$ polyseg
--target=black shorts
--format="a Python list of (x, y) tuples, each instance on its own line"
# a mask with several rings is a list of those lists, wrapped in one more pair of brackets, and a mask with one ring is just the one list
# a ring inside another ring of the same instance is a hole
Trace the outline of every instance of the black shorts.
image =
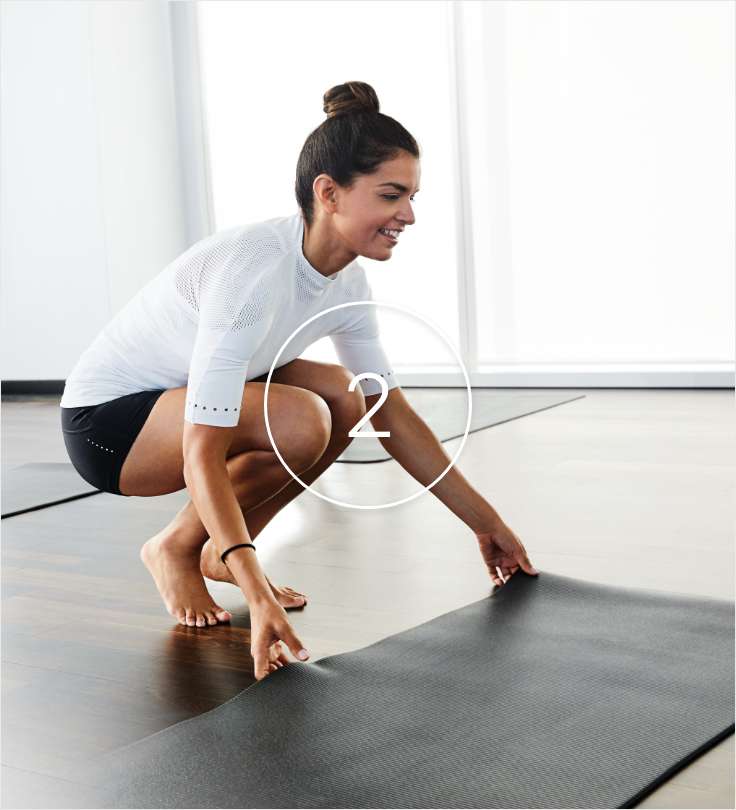
[(166, 389), (138, 392), (96, 405), (69, 408), (61, 407), (61, 423), (65, 445), (71, 462), (82, 478), (97, 489), (120, 495), (119, 482), (121, 469), (128, 453), (158, 398)]

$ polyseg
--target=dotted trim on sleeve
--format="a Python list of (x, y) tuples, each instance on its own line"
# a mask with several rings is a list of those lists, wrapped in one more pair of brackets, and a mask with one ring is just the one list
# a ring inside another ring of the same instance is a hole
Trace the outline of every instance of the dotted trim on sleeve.
[[(207, 410), (207, 406), (205, 405), (201, 405), (202, 410)], [(199, 407), (199, 403), (194, 403), (193, 407), (195, 408)], [(238, 407), (234, 407), (231, 409), (235, 412), (238, 411)], [(216, 411), (219, 409), (216, 407), (211, 407), (212, 411)], [(229, 407), (226, 407), (222, 410), (227, 411), (231, 410), (230, 409)]]

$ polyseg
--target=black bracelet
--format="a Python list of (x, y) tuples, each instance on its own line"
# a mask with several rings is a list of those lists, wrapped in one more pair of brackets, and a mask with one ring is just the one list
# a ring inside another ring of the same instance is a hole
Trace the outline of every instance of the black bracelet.
[(222, 553), (220, 558), (223, 563), (225, 563), (225, 557), (232, 551), (238, 548), (243, 547), (250, 547), (256, 550), (255, 544), (249, 543), (240, 543), (242, 544), (237, 544), (229, 548)]

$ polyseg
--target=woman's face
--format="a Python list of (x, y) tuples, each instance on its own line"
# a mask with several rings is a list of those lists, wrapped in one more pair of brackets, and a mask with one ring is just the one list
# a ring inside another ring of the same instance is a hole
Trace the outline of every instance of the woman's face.
[[(402, 238), (401, 232), (406, 226), (414, 224), (415, 218), (412, 207), (413, 195), (419, 190), (420, 174), (420, 160), (402, 150), (399, 156), (381, 164), (377, 172), (370, 175), (358, 175), (351, 189), (335, 188), (338, 203), (333, 214), (333, 223), (346, 247), (356, 254), (380, 261), (390, 259), (394, 247)], [(394, 231), (390, 236), (383, 234), (387, 230)]]

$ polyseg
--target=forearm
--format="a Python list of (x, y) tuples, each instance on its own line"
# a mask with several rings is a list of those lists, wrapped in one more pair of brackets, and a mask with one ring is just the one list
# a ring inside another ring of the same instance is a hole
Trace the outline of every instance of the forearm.
[[(225, 462), (209, 458), (188, 461), (184, 469), (184, 479), (193, 503), (201, 520), (220, 555), (233, 545), (251, 542), (243, 514), (235, 495)], [(260, 566), (254, 550), (246, 547), (231, 552), (227, 558), (227, 565), (250, 605), (273, 600), (273, 593)]]
[[(404, 408), (400, 420), (392, 420), (391, 437), (381, 439), (381, 443), (406, 471), (424, 486), (430, 485), (447, 467), (451, 460), (444, 448), (424, 421), (410, 408)], [(432, 493), (477, 534), (490, 531), (503, 522), (497, 512), (469, 483), (454, 464), (444, 477), (430, 489)]]

